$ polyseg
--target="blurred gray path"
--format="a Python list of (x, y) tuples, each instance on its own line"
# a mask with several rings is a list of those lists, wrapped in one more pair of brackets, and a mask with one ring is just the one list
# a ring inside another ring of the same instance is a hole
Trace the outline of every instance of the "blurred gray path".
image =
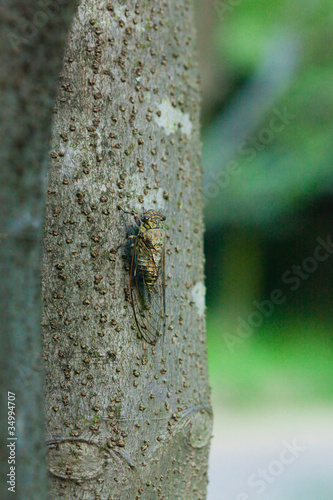
[(333, 406), (307, 409), (291, 409), (283, 408), (267, 411), (256, 410), (251, 412), (240, 409), (228, 412), (215, 409), (215, 425), (210, 458), (208, 500), (333, 500)]

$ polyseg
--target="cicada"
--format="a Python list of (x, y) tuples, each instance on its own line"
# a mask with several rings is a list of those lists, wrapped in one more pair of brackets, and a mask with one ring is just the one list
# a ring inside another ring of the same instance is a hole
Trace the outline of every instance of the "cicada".
[(149, 344), (155, 344), (159, 336), (164, 336), (166, 310), (165, 291), (165, 237), (164, 222), (166, 218), (160, 211), (149, 210), (140, 217), (133, 211), (135, 221), (139, 228), (136, 236), (130, 236), (134, 241), (132, 247), (130, 271), (130, 298), (136, 324), (140, 336)]

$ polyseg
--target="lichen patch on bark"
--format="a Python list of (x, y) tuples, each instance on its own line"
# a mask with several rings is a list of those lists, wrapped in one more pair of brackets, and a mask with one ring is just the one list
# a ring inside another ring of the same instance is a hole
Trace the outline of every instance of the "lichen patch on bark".
[(160, 116), (155, 116), (154, 119), (157, 124), (164, 129), (165, 133), (167, 136), (176, 132), (178, 127), (182, 133), (188, 136), (191, 134), (192, 128), (192, 124), (190, 120), (190, 116), (188, 113), (184, 113), (178, 108), (173, 106), (168, 98), (164, 98), (162, 102), (158, 106), (158, 110), (161, 112)]

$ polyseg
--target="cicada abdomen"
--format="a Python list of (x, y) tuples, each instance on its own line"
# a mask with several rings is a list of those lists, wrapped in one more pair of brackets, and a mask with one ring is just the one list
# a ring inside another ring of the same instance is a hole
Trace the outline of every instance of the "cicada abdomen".
[(131, 301), (134, 315), (139, 334), (145, 341), (151, 344), (155, 344), (158, 337), (164, 335), (165, 321), (165, 235), (163, 223), (166, 217), (158, 211), (150, 210), (143, 214), (142, 218), (134, 217), (139, 226), (139, 230), (133, 245), (130, 272), (130, 287)]

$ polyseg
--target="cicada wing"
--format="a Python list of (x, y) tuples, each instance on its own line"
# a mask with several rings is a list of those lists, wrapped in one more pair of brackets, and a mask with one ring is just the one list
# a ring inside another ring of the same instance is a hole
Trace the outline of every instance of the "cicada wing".
[[(164, 258), (162, 254), (161, 259), (161, 266), (156, 266), (152, 251), (138, 240), (137, 240), (133, 250), (130, 273), (130, 285), (131, 301), (136, 324), (140, 335), (148, 344), (155, 344), (159, 336), (164, 335), (165, 309), (165, 283)], [(138, 265), (139, 257), (143, 251), (146, 259), (150, 259), (152, 264), (157, 270), (157, 278), (153, 287), (148, 287), (146, 281), (145, 275), (140, 270)]]

